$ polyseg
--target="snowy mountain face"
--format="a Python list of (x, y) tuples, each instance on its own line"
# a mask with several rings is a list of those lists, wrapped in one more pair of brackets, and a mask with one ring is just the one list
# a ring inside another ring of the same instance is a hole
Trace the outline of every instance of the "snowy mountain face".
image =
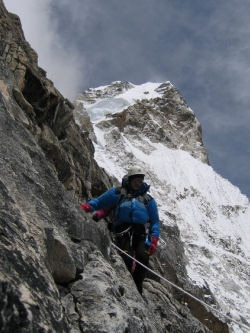
[[(113, 179), (115, 186), (125, 174), (128, 167), (134, 164), (140, 165), (145, 171), (147, 183), (151, 185), (150, 193), (157, 200), (161, 222), (163, 226), (178, 228), (184, 251), (187, 282), (181, 272), (177, 272), (178, 278), (184, 285), (204, 288), (210, 290), (207, 301), (212, 298), (216, 301), (218, 311), (233, 319), (230, 323), (222, 314), (221, 321), (227, 321), (231, 332), (249, 332), (250, 318), (250, 288), (249, 284), (250, 268), (250, 212), (248, 199), (240, 193), (239, 189), (216, 173), (208, 163), (208, 156), (202, 141), (201, 127), (193, 112), (188, 106), (179, 92), (169, 83), (148, 83), (137, 86), (127, 82), (115, 82), (110, 85), (88, 90), (77, 97), (75, 117), (80, 126), (88, 119), (88, 131), (95, 144), (95, 158), (100, 167), (104, 168)], [(166, 247), (166, 241), (162, 235), (159, 245), (163, 254)]]

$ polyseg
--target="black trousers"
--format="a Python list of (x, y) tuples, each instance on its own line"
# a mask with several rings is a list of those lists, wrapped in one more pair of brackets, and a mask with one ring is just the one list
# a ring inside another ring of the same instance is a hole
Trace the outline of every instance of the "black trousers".
[[(149, 256), (147, 252), (147, 248), (145, 246), (145, 230), (144, 225), (142, 230), (142, 228), (132, 228), (127, 232), (121, 235), (116, 237), (116, 242), (117, 246), (140, 262), (146, 266), (148, 266), (149, 260)], [(136, 263), (130, 258), (125, 255), (126, 254), (120, 253), (128, 269), (132, 275), (135, 283), (140, 294), (142, 294), (142, 289), (143, 281), (145, 277), (146, 273), (146, 269), (138, 263)]]

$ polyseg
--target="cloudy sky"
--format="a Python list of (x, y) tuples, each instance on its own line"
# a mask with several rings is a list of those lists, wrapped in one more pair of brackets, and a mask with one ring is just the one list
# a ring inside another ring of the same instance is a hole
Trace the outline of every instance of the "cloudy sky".
[(228, 179), (250, 198), (250, 178), (249, 174), (250, 154), (249, 142), (250, 138), (250, 6), (250, 0), (74, 0), (62, 0), (58, 1), (48, 0), (4, 0), (7, 9), (20, 16), (26, 38), (39, 55), (39, 65), (47, 71), (47, 76), (54, 81), (56, 87), (67, 97), (73, 100), (77, 93), (89, 88), (107, 84), (117, 80), (124, 80), (139, 84), (150, 81), (155, 82), (170, 81), (183, 95), (188, 104), (192, 108), (202, 125), (204, 142), (208, 150), (211, 165), (219, 174)]

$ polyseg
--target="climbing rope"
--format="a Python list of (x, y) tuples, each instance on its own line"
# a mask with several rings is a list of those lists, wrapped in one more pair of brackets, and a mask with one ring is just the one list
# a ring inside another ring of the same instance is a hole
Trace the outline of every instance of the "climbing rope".
[(111, 245), (115, 248), (120, 252), (124, 254), (140, 265), (153, 274), (166, 282), (183, 293), (187, 295), (206, 307), (217, 313), (219, 315), (223, 317), (228, 319), (229, 321), (233, 322), (239, 326), (244, 328), (249, 330), (250, 326), (243, 324), (235, 320), (229, 316), (220, 312), (220, 311), (214, 308), (185, 290), (175, 284), (154, 271), (139, 261), (135, 258), (130, 255), (126, 252), (124, 251), (115, 244), (112, 242), (111, 241)]

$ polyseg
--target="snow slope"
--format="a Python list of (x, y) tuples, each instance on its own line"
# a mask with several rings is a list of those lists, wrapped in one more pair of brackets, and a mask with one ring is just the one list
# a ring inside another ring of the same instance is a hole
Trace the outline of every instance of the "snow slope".
[[(143, 142), (132, 140), (130, 136), (122, 133), (118, 142), (107, 141), (107, 134), (111, 129), (98, 126), (100, 122), (106, 119), (111, 115), (119, 112), (141, 99), (148, 99), (161, 98), (161, 93), (156, 90), (161, 83), (147, 83), (139, 86), (130, 84), (129, 88), (119, 92), (112, 93), (105, 97), (101, 95), (90, 102), (79, 101), (87, 111), (93, 124), (97, 142), (95, 146), (95, 159), (110, 175), (120, 180), (126, 173), (126, 167), (130, 160), (127, 156), (132, 156), (131, 163), (137, 163), (145, 169), (147, 183), (151, 184), (151, 195), (157, 200), (161, 221), (165, 224), (178, 226), (188, 262), (187, 271), (190, 278), (194, 284), (209, 286), (219, 304), (221, 313), (229, 315), (237, 322), (243, 326), (238, 325), (233, 321), (230, 325), (231, 332), (250, 332), (246, 327), (250, 324), (250, 288), (249, 284), (250, 268), (250, 208), (248, 198), (240, 193), (239, 189), (216, 173), (210, 166), (194, 158), (186, 151), (169, 149), (162, 143), (153, 143), (147, 138), (143, 138)], [(100, 87), (90, 90), (95, 95), (95, 91), (103, 91), (109, 87)], [(171, 219), (169, 213), (174, 214), (176, 219)]]

